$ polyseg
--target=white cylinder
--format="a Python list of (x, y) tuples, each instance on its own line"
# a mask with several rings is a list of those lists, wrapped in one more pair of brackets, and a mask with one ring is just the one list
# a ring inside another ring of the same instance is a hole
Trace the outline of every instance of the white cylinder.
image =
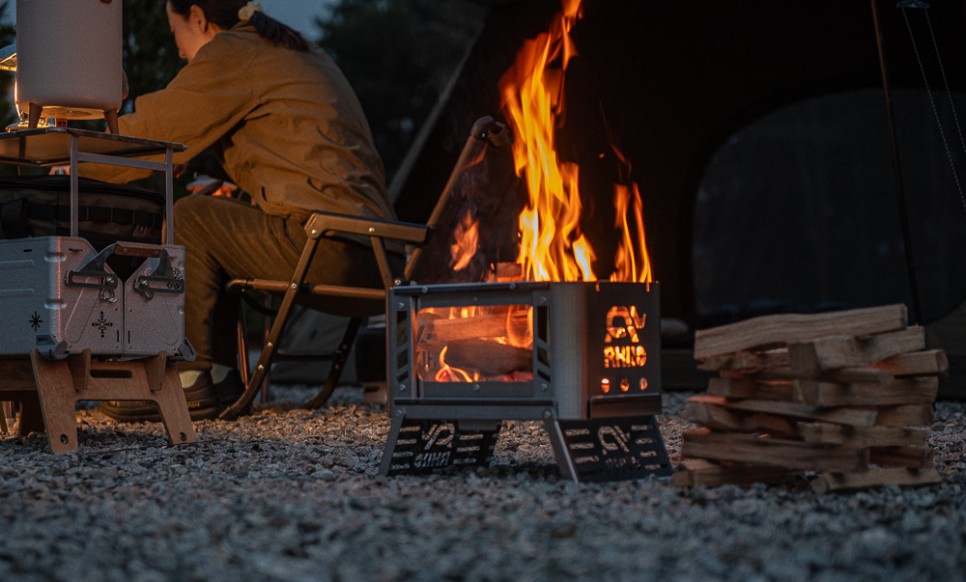
[(88, 119), (104, 117), (104, 112), (119, 108), (122, 101), (122, 0), (17, 0), (17, 102), (21, 110), (28, 111), (30, 103), (43, 108), (42, 116), (69, 119)]

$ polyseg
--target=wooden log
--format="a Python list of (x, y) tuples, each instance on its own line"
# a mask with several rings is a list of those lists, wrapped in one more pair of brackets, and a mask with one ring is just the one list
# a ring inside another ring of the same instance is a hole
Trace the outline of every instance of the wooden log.
[(720, 461), (730, 461), (798, 470), (852, 472), (866, 469), (869, 461), (869, 449), (856, 449), (845, 447), (829, 447), (814, 445), (788, 439), (766, 438), (727, 432), (715, 432), (705, 429), (685, 431), (681, 452), (683, 457), (694, 457)]
[(745, 430), (752, 431), (764, 432), (780, 436), (793, 437), (798, 437), (797, 427), (798, 421), (783, 416), (770, 414), (755, 413), (744, 417)]
[(817, 444), (840, 445), (856, 448), (866, 448), (876, 446), (907, 446), (922, 445), (926, 442), (927, 430), (923, 428), (891, 427), (876, 426), (870, 427), (850, 427), (828, 423), (820, 423), (800, 422), (796, 424), (797, 433), (805, 442)]
[(934, 406), (925, 404), (910, 404), (912, 405), (885, 406), (877, 408), (876, 425), (883, 426), (903, 427), (912, 426), (923, 426), (931, 424), (934, 419)]
[(760, 432), (775, 433), (785, 436), (797, 436), (796, 421), (782, 416), (774, 415), (753, 413), (749, 414), (728, 410), (719, 405), (706, 402), (689, 402), (682, 412), (682, 418), (711, 429), (750, 432)]
[(875, 364), (876, 367), (884, 370), (897, 377), (935, 375), (940, 376), (948, 373), (949, 363), (946, 353), (940, 349), (935, 349), (916, 352), (899, 354), (888, 358)]
[(479, 312), (467, 317), (427, 317), (421, 312), (417, 319), (417, 327), (419, 331), (420, 341), (445, 343), (464, 340), (486, 338), (502, 338), (507, 337), (509, 328), (516, 328), (521, 325), (525, 327), (527, 315), (525, 310), (521, 310), (510, 313), (507, 306), (498, 306), (484, 311)]
[(684, 459), (678, 465), (672, 476), (672, 483), (680, 487), (706, 486), (713, 487), (725, 484), (746, 485), (755, 483), (774, 484), (786, 482), (800, 475), (800, 471), (776, 467), (760, 466), (740, 463), (728, 464), (713, 463), (703, 459)]
[(772, 347), (795, 342), (806, 342), (835, 335), (861, 336), (885, 333), (906, 328), (908, 322), (907, 309), (902, 303), (887, 306), (817, 314), (785, 314), (765, 316), (704, 330), (697, 330), (695, 336), (695, 357), (701, 360), (714, 356), (755, 348)]
[(698, 361), (696, 366), (698, 370), (713, 372), (729, 369), (733, 369), (732, 363), (734, 359), (734, 354), (724, 354), (722, 355), (709, 357), (703, 360)]
[(712, 403), (689, 401), (681, 413), (681, 418), (705, 427), (722, 430), (729, 430), (738, 431), (747, 430), (742, 416)]
[(887, 467), (885, 468), (872, 468), (866, 471), (850, 473), (825, 472), (818, 474), (811, 484), (813, 489), (819, 493), (834, 491), (858, 490), (887, 485), (908, 486), (916, 486), (940, 483), (943, 479), (935, 468), (913, 469), (901, 467)]
[(926, 446), (906, 446), (902, 447), (874, 447), (870, 449), (869, 463), (876, 465), (915, 468), (926, 468), (934, 466), (934, 451)]
[(939, 382), (937, 377), (918, 377), (920, 378), (897, 379), (888, 384), (868, 383), (845, 384), (805, 380), (795, 380), (793, 383), (795, 387), (794, 393), (803, 402), (822, 407), (861, 406), (885, 406), (915, 404), (931, 404), (935, 401), (938, 391)]
[(876, 424), (877, 411), (868, 409), (852, 408), (822, 408), (803, 403), (752, 399), (743, 400), (724, 399), (719, 404), (730, 410), (760, 413), (787, 416), (797, 419), (819, 421), (852, 426), (872, 426)]
[(902, 353), (918, 351), (925, 348), (925, 338), (924, 329), (920, 326), (913, 326), (902, 330), (873, 336), (865, 339), (845, 336), (825, 337), (803, 342), (790, 343), (788, 347), (792, 370), (798, 373), (815, 374), (824, 371), (850, 367), (869, 366), (882, 360)]
[(711, 357), (699, 363), (697, 367), (702, 370), (709, 371), (732, 370), (738, 370), (746, 372), (753, 372), (770, 368), (788, 367), (790, 363), (787, 348), (777, 348), (772, 350), (756, 351), (739, 351), (734, 353)]
[(794, 386), (789, 381), (761, 382), (749, 379), (717, 377), (710, 379), (707, 391), (709, 395), (721, 396), (738, 399), (758, 399), (788, 401), (802, 401), (796, 395)]
[(896, 378), (885, 369), (874, 367), (865, 367), (845, 368), (823, 372), (807, 372), (795, 371), (790, 367), (766, 368), (756, 372), (747, 373), (728, 370), (723, 370), (719, 373), (725, 377), (732, 377), (736, 374), (745, 374), (746, 378), (758, 381), (807, 380), (815, 380), (845, 384), (860, 383), (887, 384)]
[(452, 341), (448, 343), (445, 358), (446, 364), (452, 367), (468, 370), (477, 370), (483, 378), (512, 374), (513, 372), (532, 371), (532, 352), (528, 349), (520, 348), (498, 342), (494, 340), (473, 340)]

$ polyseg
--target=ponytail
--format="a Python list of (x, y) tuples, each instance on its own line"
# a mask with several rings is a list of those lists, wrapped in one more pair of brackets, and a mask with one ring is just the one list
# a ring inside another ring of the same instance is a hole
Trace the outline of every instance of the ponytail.
[(260, 10), (255, 12), (249, 20), (258, 33), (264, 38), (276, 45), (282, 46), (300, 52), (308, 52), (309, 48), (309, 44), (300, 33), (280, 22), (268, 16)]

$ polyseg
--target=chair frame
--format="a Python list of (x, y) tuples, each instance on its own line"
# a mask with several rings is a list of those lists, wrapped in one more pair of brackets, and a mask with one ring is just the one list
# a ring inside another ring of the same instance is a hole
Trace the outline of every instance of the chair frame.
[[(249, 290), (283, 296), (257, 363), (249, 377), (247, 356), (241, 332), (239, 342), (239, 354), (246, 386), (242, 395), (219, 415), (219, 419), (232, 420), (245, 413), (264, 384), (270, 367), (278, 352), (278, 344), (298, 300), (310, 296), (325, 296), (382, 301), (385, 310), (389, 289), (408, 280), (422, 252), (424, 243), (429, 244), (433, 232), (439, 228), (461, 171), (479, 159), (487, 146), (504, 147), (510, 143), (510, 136), (505, 125), (488, 116), (477, 120), (436, 205), (426, 224), (344, 215), (318, 211), (311, 215), (304, 226), (308, 238), (290, 279), (286, 281), (259, 279), (233, 279), (225, 286), (229, 292), (242, 293)], [(341, 285), (313, 284), (305, 280), (320, 241), (337, 234), (361, 235), (369, 239), (381, 278), (382, 288)], [(308, 408), (317, 408), (325, 404), (339, 380), (343, 365), (363, 318), (351, 318), (340, 346), (328, 359), (333, 359), (333, 366), (321, 391), (304, 406)], [(406, 264), (401, 279), (393, 276), (385, 241), (398, 241), (414, 249)]]
[[(282, 300), (274, 319), (266, 343), (239, 399), (220, 413), (219, 418), (227, 420), (235, 419), (248, 409), (259, 391), (277, 353), (278, 342), (288, 323), (291, 313), (299, 298), (314, 295), (385, 301), (388, 290), (395, 282), (384, 240), (389, 239), (417, 245), (426, 240), (428, 225), (316, 212), (311, 215), (305, 225), (308, 239), (290, 281), (256, 279), (233, 279), (226, 287), (231, 292), (256, 291), (282, 295)], [(322, 238), (336, 233), (363, 235), (369, 238), (380, 273), (382, 288), (341, 285), (313, 284), (306, 282), (306, 275)], [(328, 398), (339, 379), (331, 375), (321, 393), (305, 406), (311, 408), (321, 406)], [(361, 323), (361, 318), (352, 318), (340, 347), (350, 344)]]

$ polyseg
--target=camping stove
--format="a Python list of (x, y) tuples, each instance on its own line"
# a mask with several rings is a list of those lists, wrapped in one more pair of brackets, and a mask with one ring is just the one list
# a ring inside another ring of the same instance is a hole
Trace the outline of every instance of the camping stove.
[(547, 431), (562, 475), (576, 481), (600, 481), (670, 474), (671, 466), (653, 415), (661, 413), (659, 293), (657, 284), (602, 282), (514, 282), (395, 287), (389, 295), (388, 335), (392, 425), (381, 469), (382, 474), (422, 472), (449, 466), (489, 463), (503, 420), (540, 420)]

